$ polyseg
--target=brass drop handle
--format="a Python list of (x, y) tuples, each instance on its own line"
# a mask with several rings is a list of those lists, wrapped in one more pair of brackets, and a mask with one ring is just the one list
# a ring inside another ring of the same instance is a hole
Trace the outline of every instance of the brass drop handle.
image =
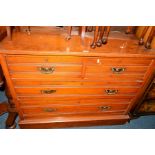
[(113, 73), (120, 73), (124, 72), (126, 68), (122, 67), (112, 67), (111, 69)]
[(51, 94), (56, 92), (56, 90), (41, 90), (41, 93), (44, 94)]
[(57, 110), (54, 108), (44, 108), (44, 110), (42, 111), (47, 112), (55, 112)]
[(39, 67), (39, 71), (44, 74), (50, 74), (54, 72), (55, 71), (55, 67)]
[(118, 93), (118, 90), (108, 89), (104, 91), (109, 95), (114, 95)]
[(99, 109), (101, 111), (106, 111), (111, 109), (111, 106), (100, 106)]

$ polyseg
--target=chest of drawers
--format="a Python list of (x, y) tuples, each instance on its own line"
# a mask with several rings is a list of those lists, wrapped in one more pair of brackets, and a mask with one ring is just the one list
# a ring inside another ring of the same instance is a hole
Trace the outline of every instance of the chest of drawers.
[(1, 58), (6, 68), (6, 73), (12, 86), (15, 96), (14, 96), (20, 119), (19, 125), (24, 128), (39, 127), (63, 127), (102, 124), (113, 124), (124, 123), (129, 120), (129, 115), (131, 107), (138, 99), (145, 86), (148, 82), (149, 77), (152, 73), (154, 68), (154, 60), (150, 59), (128, 58), (129, 57), (121, 58), (107, 57), (107, 58), (100, 56), (96, 57), (82, 56), (76, 56), (52, 55), (48, 56), (42, 55), (36, 56), (38, 55), (11, 55), (9, 54)]
[[(148, 54), (138, 50), (132, 53), (128, 53), (131, 51), (114, 51), (107, 47), (93, 50), (94, 51), (87, 51), (78, 45), (75, 45), (75, 41), (73, 38), (71, 41), (76, 48), (70, 47), (70, 51), (68, 51), (69, 45), (60, 38), (57, 38), (62, 44), (57, 47), (53, 46), (48, 51), (44, 51), (41, 49), (43, 45), (39, 48), (40, 43), (35, 43), (35, 51), (33, 48), (32, 43), (27, 42), (26, 46), (19, 42), (18, 43), (14, 42), (11, 44), (5, 41), (1, 44), (0, 55), (1, 64), (6, 81), (10, 92), (11, 100), (14, 104), (19, 116), (19, 126), (22, 128), (58, 128), (83, 126), (117, 124), (123, 124), (130, 120), (130, 110), (139, 102), (143, 96), (154, 75), (155, 61), (154, 55), (150, 53)], [(19, 37), (18, 34), (16, 40)]]

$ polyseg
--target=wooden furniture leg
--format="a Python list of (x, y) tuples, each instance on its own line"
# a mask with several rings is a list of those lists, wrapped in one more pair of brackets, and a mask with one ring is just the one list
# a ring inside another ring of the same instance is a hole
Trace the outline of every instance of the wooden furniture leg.
[(67, 30), (68, 32), (68, 34), (66, 38), (68, 40), (72, 39), (71, 38), (71, 36), (72, 26), (68, 26)]
[(132, 31), (133, 26), (127, 26), (127, 28), (125, 32), (126, 34), (130, 34)]
[(3, 77), (1, 66), (0, 69), (0, 91), (3, 91), (4, 89), (4, 75)]
[(16, 110), (15, 105), (13, 101), (12, 96), (11, 96), (9, 88), (6, 86), (5, 93), (6, 91), (6, 95), (8, 99), (8, 104), (9, 102), (8, 107), (8, 114), (9, 112), (8, 117), (6, 121), (6, 128), (10, 128), (11, 129), (16, 127), (16, 125), (15, 121), (18, 115), (17, 111)]
[(96, 26), (95, 28), (94, 37), (93, 41), (91, 45), (91, 48), (94, 48), (92, 49), (96, 48), (96, 44), (98, 36), (99, 28), (99, 26)]
[(87, 26), (87, 30), (88, 32), (92, 32), (93, 30), (93, 26)]
[(151, 43), (153, 39), (153, 38), (155, 35), (155, 27), (152, 27), (151, 31), (146, 42), (145, 46), (147, 49), (151, 49)]
[(143, 45), (144, 43), (144, 37), (146, 33), (148, 30), (149, 26), (145, 26), (143, 31), (140, 37), (139, 41), (139, 45)]
[(4, 113), (8, 113), (8, 117), (5, 124), (6, 124), (6, 128), (8, 128), (12, 129), (16, 127), (16, 125), (15, 121), (18, 115), (18, 113), (13, 111), (16, 111), (11, 109), (13, 108), (10, 108), (8, 103), (6, 102), (2, 102), (4, 103), (0, 103), (0, 116), (4, 114)]
[(96, 43), (96, 44), (99, 48), (102, 44), (102, 39), (104, 34), (105, 26), (100, 26), (99, 34), (99, 38), (97, 42)]
[(18, 115), (18, 113), (16, 112), (9, 112), (8, 117), (6, 121), (6, 128), (8, 129), (12, 129), (16, 128), (16, 123), (15, 122)]
[(106, 26), (106, 30), (102, 39), (102, 44), (106, 44), (108, 42), (108, 38), (111, 26)]
[[(4, 114), (5, 113), (9, 113), (8, 116), (7, 120), (6, 121), (6, 128), (15, 128), (16, 126), (15, 121), (18, 115), (18, 114), (15, 109), (13, 102), (11, 101), (12, 99), (8, 88), (6, 86), (6, 94), (8, 97), (8, 99), (9, 103), (5, 102), (0, 103), (0, 116)], [(3, 85), (4, 88), (4, 78), (1, 67), (0, 68), (0, 89)]]
[(10, 41), (12, 39), (11, 30), (11, 26), (6, 26), (7, 36)]
[(86, 30), (86, 26), (82, 26), (81, 31), (81, 35), (82, 41), (84, 39)]
[(29, 36), (31, 33), (31, 31), (30, 26), (27, 26), (26, 32), (27, 32)]
[[(79, 33), (83, 41), (85, 35), (86, 27), (87, 26), (81, 26), (79, 29)], [(71, 39), (71, 36), (72, 26), (68, 26), (68, 31), (67, 29), (68, 33), (68, 34), (66, 38), (67, 40)]]

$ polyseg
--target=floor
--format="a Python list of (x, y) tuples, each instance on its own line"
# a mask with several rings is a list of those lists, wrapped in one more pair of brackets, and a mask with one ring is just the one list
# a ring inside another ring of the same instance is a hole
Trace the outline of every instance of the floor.
[[(144, 116), (137, 118), (139, 119), (135, 119), (131, 121), (129, 122), (131, 123), (127, 123), (123, 125), (119, 125), (107, 126), (103, 126), (87, 127), (83, 127), (79, 129), (155, 129), (155, 115), (153, 116), (149, 115), (151, 116)], [(7, 113), (1, 116), (0, 117), (0, 129), (5, 129), (5, 122), (7, 118)], [(5, 97), (4, 92), (0, 92), (0, 101), (4, 101), (8, 99)], [(18, 124), (16, 128), (19, 129), (19, 128)], [(18, 119), (15, 121), (18, 122)]]

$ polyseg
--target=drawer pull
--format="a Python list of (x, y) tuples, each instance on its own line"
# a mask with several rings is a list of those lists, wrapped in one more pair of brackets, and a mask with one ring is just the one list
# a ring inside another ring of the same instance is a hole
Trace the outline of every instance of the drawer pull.
[(51, 94), (56, 92), (56, 90), (41, 90), (41, 93), (44, 94)]
[(101, 111), (106, 111), (111, 109), (111, 107), (109, 106), (100, 106), (99, 109)]
[(109, 89), (104, 91), (109, 95), (114, 95), (118, 93), (118, 90), (113, 90)]
[(113, 73), (120, 73), (124, 72), (126, 68), (120, 67), (112, 67), (111, 69)]
[(55, 112), (57, 110), (53, 108), (46, 108), (45, 107), (44, 112)]
[(39, 71), (44, 74), (50, 74), (54, 72), (55, 71), (55, 67), (39, 67)]

